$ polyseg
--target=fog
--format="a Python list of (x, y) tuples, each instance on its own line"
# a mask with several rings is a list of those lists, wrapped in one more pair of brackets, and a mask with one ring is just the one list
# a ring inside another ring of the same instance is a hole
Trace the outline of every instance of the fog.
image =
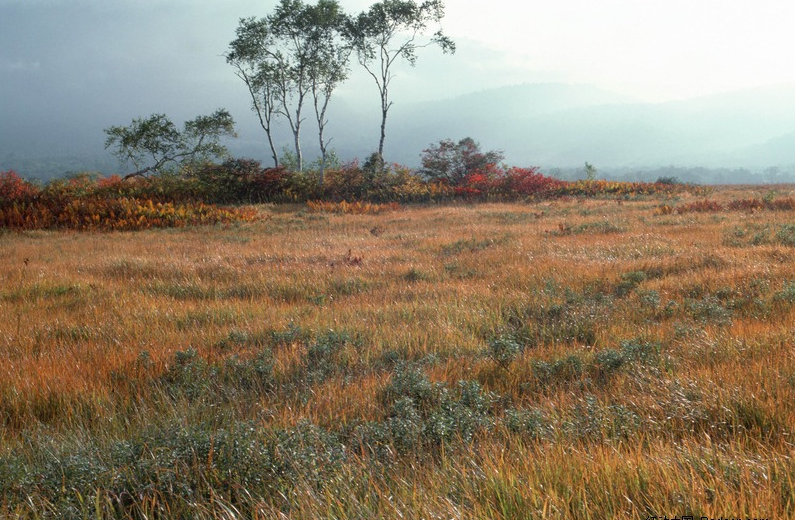
[[(437, 139), (471, 136), (488, 148), (503, 149), (508, 163), (573, 169), (587, 160), (605, 169), (657, 168), (663, 166), (765, 169), (795, 165), (795, 108), (795, 71), (780, 49), (795, 49), (795, 35), (786, 24), (795, 16), (795, 7), (770, 0), (754, 2), (706, 0), (696, 3), (677, 0), (654, 4), (617, 0), (596, 3), (578, 0), (550, 3), (495, 1), (449, 0), (443, 26), (459, 47), (452, 57), (432, 48), (422, 49), (416, 67), (398, 66), (391, 93), (394, 102), (387, 128), (387, 159), (416, 166), (422, 149)], [(24, 175), (39, 176), (79, 169), (110, 171), (121, 169), (103, 149), (105, 127), (127, 124), (135, 117), (164, 112), (177, 123), (224, 106), (238, 121), (239, 138), (228, 144), (233, 153), (267, 160), (268, 154), (244, 87), (222, 57), (241, 17), (268, 15), (275, 1), (139, 0), (0, 0), (0, 170), (14, 168)], [(362, 157), (377, 147), (379, 100), (373, 81), (353, 63), (351, 77), (334, 95), (329, 129), (333, 146), (343, 159)], [(309, 156), (315, 153), (314, 134), (308, 119), (303, 139)], [(340, 1), (348, 13), (365, 9), (371, 1)]]

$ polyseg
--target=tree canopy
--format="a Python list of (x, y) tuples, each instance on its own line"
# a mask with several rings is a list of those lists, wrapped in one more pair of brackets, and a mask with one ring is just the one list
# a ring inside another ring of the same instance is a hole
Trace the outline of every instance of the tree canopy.
[(154, 114), (146, 118), (135, 118), (129, 126), (112, 126), (104, 130), (107, 135), (104, 148), (115, 148), (113, 153), (123, 162), (132, 162), (136, 170), (125, 177), (143, 176), (151, 172), (158, 172), (168, 164), (183, 165), (227, 156), (227, 148), (220, 143), (223, 137), (235, 137), (234, 120), (226, 109), (220, 109), (210, 115), (200, 116), (185, 122), (182, 131), (164, 114)]
[(424, 150), (421, 156), (422, 168), (420, 172), (427, 178), (433, 180), (441, 180), (453, 185), (461, 184), (468, 175), (484, 169), (490, 164), (497, 164), (504, 159), (503, 152), (494, 150), (482, 153), (479, 143), (467, 136), (456, 143), (449, 139), (442, 140), (438, 143)]

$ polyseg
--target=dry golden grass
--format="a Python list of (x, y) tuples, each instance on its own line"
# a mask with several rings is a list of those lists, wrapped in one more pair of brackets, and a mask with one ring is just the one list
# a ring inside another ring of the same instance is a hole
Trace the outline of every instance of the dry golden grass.
[[(290, 430), (308, 422), (347, 440), (358, 425), (375, 424), (395, 416), (383, 398), (398, 363), (420, 367), (430, 380), (456, 388), (458, 381), (476, 381), (495, 397), (488, 414), (492, 424), (478, 429), (474, 437), (397, 455), (384, 464), (362, 447), (346, 443), (347, 457), (320, 485), (310, 475), (271, 495), (240, 484), (234, 492), (200, 479), (204, 500), (178, 503), (164, 491), (132, 497), (126, 507), (95, 483), (84, 516), (162, 515), (225, 518), (240, 516), (431, 518), (632, 518), (662, 515), (789, 517), (795, 514), (795, 465), (791, 459), (795, 406), (795, 249), (782, 234), (795, 215), (789, 211), (659, 214), (658, 206), (698, 200), (685, 194), (681, 200), (568, 200), (538, 203), (408, 207), (380, 215), (317, 214), (298, 206), (261, 207), (262, 221), (222, 227), (116, 233), (33, 232), (0, 234), (0, 456), (0, 464), (22, 463), (22, 473), (0, 472), (0, 515), (37, 517), (74, 503), (77, 484), (52, 492), (44, 481), (22, 493), (12, 479), (44, 467), (31, 434), (65, 446), (85, 437), (104, 447), (156, 424), (215, 424), (214, 429), (245, 422), (259, 431)], [(164, 397), (163, 380), (178, 363), (176, 355), (192, 348), (213, 367), (231, 359), (254, 360), (267, 342), (274, 380), (271, 389), (216, 402)], [(502, 365), (488, 354), (490, 342), (501, 335), (514, 337), (523, 349)], [(509, 409), (539, 413), (541, 430), (523, 433), (508, 425)], [(708, 198), (722, 202), (766, 195), (766, 188), (716, 189)], [(345, 334), (328, 353), (312, 352), (323, 334)], [(776, 187), (779, 196), (791, 196), (791, 187)]]

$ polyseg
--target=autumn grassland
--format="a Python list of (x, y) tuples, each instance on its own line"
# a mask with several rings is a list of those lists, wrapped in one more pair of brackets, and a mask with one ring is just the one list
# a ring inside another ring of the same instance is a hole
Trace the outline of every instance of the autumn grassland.
[(795, 208), (737, 203), (744, 200), (786, 200), (792, 187), (716, 189), (707, 195), (682, 194), (512, 203), (396, 206), (377, 214), (352, 215), (299, 205), (255, 206), (256, 220), (214, 226), (122, 232), (25, 231), (0, 233), (0, 517), (56, 517), (293, 518), (642, 518), (655, 515), (790, 517), (795, 515), (795, 462), (791, 459), (795, 413)]

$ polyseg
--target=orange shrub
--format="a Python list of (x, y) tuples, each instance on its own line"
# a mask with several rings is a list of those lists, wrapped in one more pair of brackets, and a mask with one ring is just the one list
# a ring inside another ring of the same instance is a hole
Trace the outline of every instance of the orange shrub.
[(81, 230), (116, 230), (123, 231), (170, 227), (183, 227), (189, 225), (201, 225), (253, 220), (256, 216), (252, 210), (226, 209), (200, 203), (175, 204), (128, 198), (106, 199), (93, 197), (72, 199), (54, 210), (44, 204), (18, 204), (0, 211), (0, 226), (12, 229), (42, 229), (55, 228)]
[(358, 201), (349, 203), (344, 200), (340, 202), (308, 201), (307, 205), (312, 212), (319, 212), (343, 214), (355, 214), (359, 215), (368, 214), (377, 214), (400, 209), (400, 205), (394, 202), (384, 204), (380, 204)]
[(16, 204), (28, 202), (34, 198), (39, 192), (37, 187), (21, 178), (14, 170), (9, 170), (4, 172), (0, 172), (0, 208), (8, 207)]
[(676, 208), (677, 213), (686, 213), (695, 212), (699, 213), (710, 212), (715, 212), (722, 211), (724, 208), (722, 204), (716, 201), (704, 199), (705, 200), (696, 201), (682, 205)]

